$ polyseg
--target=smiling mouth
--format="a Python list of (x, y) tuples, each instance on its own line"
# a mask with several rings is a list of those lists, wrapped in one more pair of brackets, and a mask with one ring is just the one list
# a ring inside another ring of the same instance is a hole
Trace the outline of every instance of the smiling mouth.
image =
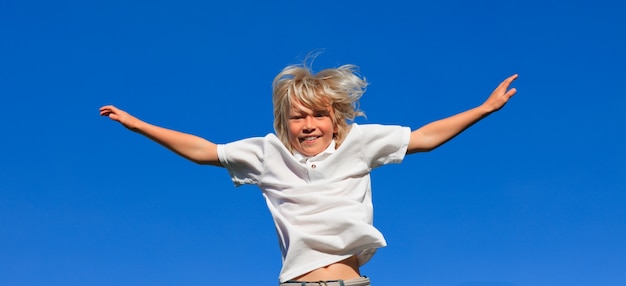
[(301, 142), (310, 141), (314, 141), (316, 139), (320, 137), (321, 136), (307, 136), (309, 137), (305, 137), (299, 138), (300, 143)]

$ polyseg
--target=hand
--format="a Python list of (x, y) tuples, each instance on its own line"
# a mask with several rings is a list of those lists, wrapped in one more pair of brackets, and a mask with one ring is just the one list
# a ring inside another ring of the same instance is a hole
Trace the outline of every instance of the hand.
[(131, 130), (137, 130), (138, 126), (142, 121), (133, 116), (126, 112), (112, 105), (108, 105), (100, 108), (100, 115), (109, 117), (112, 120), (116, 121), (120, 123), (127, 128)]
[(492, 93), (490, 96), (482, 105), (489, 113), (496, 111), (502, 108), (508, 101), (516, 92), (516, 89), (514, 88), (509, 89), (512, 82), (518, 78), (518, 74), (514, 74), (503, 81), (499, 85)]

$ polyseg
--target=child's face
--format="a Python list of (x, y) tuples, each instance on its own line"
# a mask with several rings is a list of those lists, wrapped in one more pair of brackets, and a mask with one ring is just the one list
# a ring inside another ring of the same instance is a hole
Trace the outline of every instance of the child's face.
[(294, 149), (306, 156), (314, 156), (325, 150), (331, 143), (337, 130), (332, 121), (333, 111), (330, 106), (321, 110), (312, 110), (297, 103), (293, 104), (290, 112), (288, 121), (289, 141), (293, 149)]

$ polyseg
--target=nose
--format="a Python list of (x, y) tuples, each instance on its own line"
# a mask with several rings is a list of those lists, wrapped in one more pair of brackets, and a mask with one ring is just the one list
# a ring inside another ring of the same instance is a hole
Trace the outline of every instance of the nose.
[(308, 133), (314, 131), (315, 129), (315, 127), (312, 116), (306, 116), (304, 123), (303, 130), (303, 131)]

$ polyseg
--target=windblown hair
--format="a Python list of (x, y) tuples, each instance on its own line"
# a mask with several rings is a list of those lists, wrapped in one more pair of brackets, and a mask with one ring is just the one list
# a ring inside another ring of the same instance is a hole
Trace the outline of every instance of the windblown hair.
[(277, 135), (284, 145), (291, 151), (292, 147), (288, 139), (288, 122), (293, 103), (298, 103), (309, 109), (315, 110), (326, 109), (329, 105), (333, 110), (334, 115), (331, 119), (338, 132), (333, 135), (338, 148), (351, 128), (347, 121), (352, 121), (358, 116), (366, 116), (359, 108), (359, 99), (366, 90), (367, 82), (358, 72), (358, 67), (353, 65), (344, 65), (337, 68), (325, 69), (314, 75), (305, 60), (303, 64), (286, 66), (275, 78), (273, 82), (273, 94), (274, 128)]

